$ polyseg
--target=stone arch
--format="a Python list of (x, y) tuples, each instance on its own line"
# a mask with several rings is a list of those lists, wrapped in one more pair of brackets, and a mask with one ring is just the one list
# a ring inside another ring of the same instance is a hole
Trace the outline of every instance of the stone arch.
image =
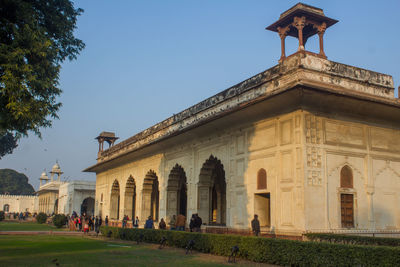
[(167, 217), (172, 217), (173, 215), (177, 215), (181, 214), (187, 217), (187, 180), (186, 175), (184, 169), (180, 165), (176, 164), (171, 170), (168, 178), (167, 191)]
[(362, 179), (364, 179), (364, 177), (361, 171), (356, 167), (347, 161), (344, 161), (343, 163), (336, 165), (336, 167), (331, 168), (328, 172), (328, 177), (332, 176), (335, 171), (339, 171), (340, 170), (345, 166), (347, 165), (348, 166), (352, 169), (353, 173), (353, 178), (354, 176), (354, 172)]
[(9, 212), (10, 205), (9, 204), (5, 204), (3, 207), (3, 211), (5, 212)]
[(113, 185), (112, 183), (110, 202), (110, 219), (114, 219), (118, 220), (119, 218), (120, 200), (120, 186), (118, 180), (114, 180)]
[(226, 184), (224, 167), (219, 159), (211, 155), (203, 165), (200, 171), (198, 187), (198, 212), (204, 223), (224, 225), (226, 224)]
[(156, 174), (153, 170), (149, 170), (151, 171), (148, 171), (144, 179), (143, 185), (142, 196), (142, 216), (144, 216), (144, 221), (148, 216), (152, 217), (154, 221), (158, 221), (159, 213), (159, 183), (158, 178)]
[(136, 184), (134, 179), (131, 175), (127, 180), (125, 188), (124, 207), (124, 215), (128, 215), (129, 219), (134, 220), (136, 213)]
[(267, 174), (265, 169), (261, 168), (258, 172), (257, 175), (257, 188), (258, 190), (263, 189), (267, 189)]
[(340, 172), (340, 187), (343, 188), (353, 188), (353, 173), (351, 168), (347, 165), (346, 165), (344, 166), (343, 166)]
[(95, 202), (94, 198), (90, 197), (86, 197), (82, 202), (81, 207), (81, 212), (82, 216), (84, 214), (87, 216), (92, 216), (94, 213), (94, 206)]
[(396, 172), (396, 170), (394, 170), (391, 166), (389, 161), (386, 161), (386, 163), (384, 167), (380, 169), (376, 172), (375, 177), (377, 177), (386, 170), (388, 170), (392, 172), (393, 174), (399, 178), (400, 178), (400, 173)]

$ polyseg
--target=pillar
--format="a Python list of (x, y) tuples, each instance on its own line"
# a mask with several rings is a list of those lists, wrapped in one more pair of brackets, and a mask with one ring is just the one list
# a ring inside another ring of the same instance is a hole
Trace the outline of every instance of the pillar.
[(316, 28), (318, 32), (319, 40), (320, 51), (319, 54), (324, 57), (326, 57), (325, 52), (324, 54), (323, 38), (326, 28), (326, 24), (324, 21), (322, 24), (318, 25), (314, 25), (314, 28)]
[(281, 41), (281, 57), (279, 61), (280, 62), (281, 62), (286, 58), (285, 51), (285, 39), (290, 29), (290, 25), (283, 28), (279, 27), (278, 26), (278, 31)]
[(302, 17), (294, 17), (294, 19), (293, 26), (297, 28), (298, 32), (299, 46), (298, 51), (303, 51), (305, 50), (303, 36), (303, 29), (305, 25), (306, 21), (306, 19), (303, 15)]
[(198, 187), (198, 213), (199, 215), (202, 219), (203, 223), (209, 224), (210, 220), (210, 186), (207, 184), (199, 184)]

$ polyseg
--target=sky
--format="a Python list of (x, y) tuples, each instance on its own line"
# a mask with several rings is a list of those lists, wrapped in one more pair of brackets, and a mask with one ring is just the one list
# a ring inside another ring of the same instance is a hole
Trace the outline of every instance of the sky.
[[(60, 75), (60, 87), (64, 91), (58, 99), (63, 105), (59, 112), (59, 119), (54, 121), (52, 128), (42, 129), (42, 140), (32, 133), (29, 137), (22, 139), (13, 153), (0, 159), (0, 168), (12, 168), (27, 175), (31, 184), (38, 189), (40, 175), (45, 169), (48, 173), (57, 160), (63, 172), (62, 180), (95, 180), (95, 174), (81, 171), (97, 162), (98, 143), (94, 138), (102, 131), (114, 131), (121, 141), (219, 92), (277, 64), (280, 56), (280, 40), (277, 33), (264, 30), (278, 19), (280, 14), (294, 5), (299, 1), (271, 0), (183, 0), (179, 1), (151, 0), (144, 1), (124, 0), (76, 0), (74, 5), (85, 10), (78, 20), (75, 36), (85, 42), (86, 47), (75, 61), (63, 63)], [(323, 9), (326, 16), (340, 21), (326, 30), (324, 38), (324, 50), (329, 60), (392, 75), (396, 90), (400, 83), (400, 31), (398, 24), (399, 0), (364, 1), (355, 0), (313, 1), (303, 2)], [(287, 37), (286, 42), (286, 55), (296, 52), (297, 39)], [(306, 50), (318, 52), (316, 36), (308, 40)]]

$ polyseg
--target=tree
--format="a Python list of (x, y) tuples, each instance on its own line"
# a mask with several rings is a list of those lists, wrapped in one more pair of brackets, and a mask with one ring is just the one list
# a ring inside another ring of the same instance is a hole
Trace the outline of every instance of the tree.
[(82, 41), (74, 37), (73, 33), (76, 28), (77, 17), (84, 11), (79, 8), (75, 9), (71, 0), (0, 0), (0, 158), (6, 154), (11, 153), (20, 138), (32, 132), (41, 138), (40, 128), (52, 126), (52, 119), (58, 119), (57, 113), (61, 105), (56, 98), (62, 92), (58, 85), (59, 74), (61, 67), (61, 63), (67, 59), (74, 60), (85, 45)]
[(7, 193), (11, 195), (30, 195), (34, 194), (35, 191), (33, 187), (28, 181), (28, 177), (24, 174), (11, 169), (0, 169), (0, 194), (5, 194)]

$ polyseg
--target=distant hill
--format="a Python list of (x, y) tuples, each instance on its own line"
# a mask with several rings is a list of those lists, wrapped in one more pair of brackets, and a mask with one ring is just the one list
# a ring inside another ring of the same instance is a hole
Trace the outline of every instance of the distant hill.
[(0, 194), (5, 194), (6, 192), (11, 195), (32, 195), (35, 191), (33, 187), (28, 181), (28, 177), (24, 174), (11, 169), (0, 169)]

